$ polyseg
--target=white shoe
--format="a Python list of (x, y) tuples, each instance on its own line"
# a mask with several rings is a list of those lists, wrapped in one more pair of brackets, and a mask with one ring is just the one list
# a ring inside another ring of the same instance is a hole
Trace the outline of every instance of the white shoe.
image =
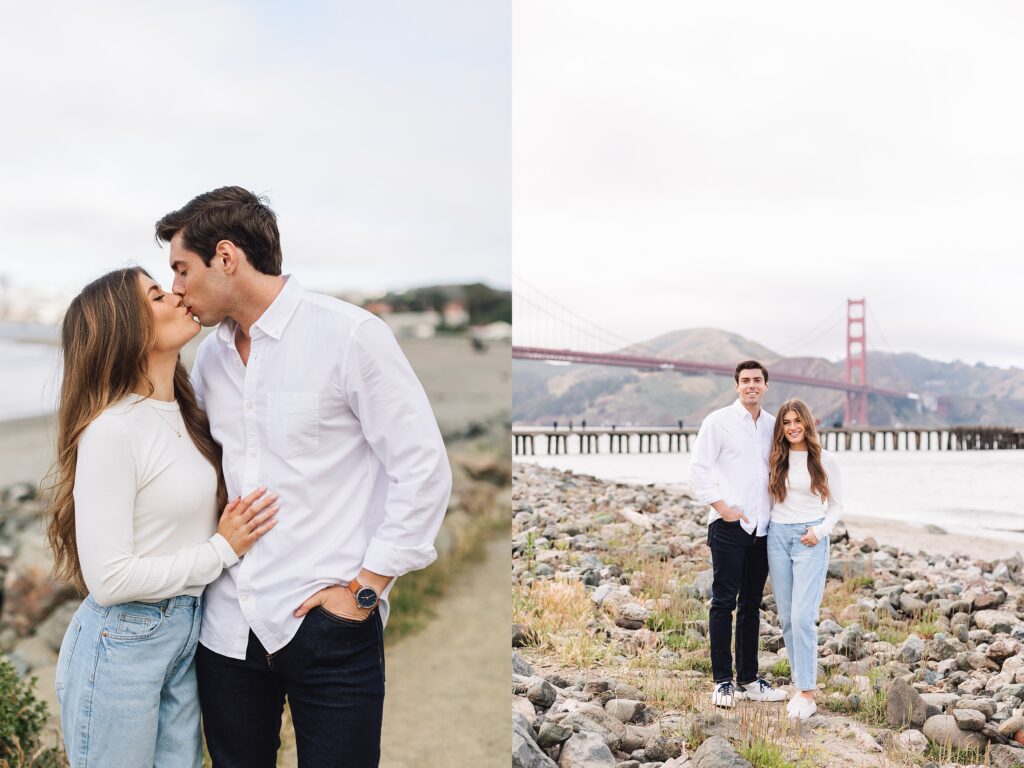
[(816, 713), (816, 702), (801, 695), (794, 695), (787, 706), (787, 713), (790, 718), (802, 721), (807, 719)]
[(744, 685), (737, 686), (746, 694), (746, 698), (754, 701), (771, 702), (778, 702), (786, 699), (787, 695), (785, 691), (781, 689), (773, 687), (769, 682), (761, 678), (759, 678), (752, 682)]
[(745, 698), (747, 694), (743, 691), (742, 687), (735, 688), (732, 681), (726, 681), (717, 684), (712, 697), (713, 705), (719, 707), (734, 707), (736, 702)]

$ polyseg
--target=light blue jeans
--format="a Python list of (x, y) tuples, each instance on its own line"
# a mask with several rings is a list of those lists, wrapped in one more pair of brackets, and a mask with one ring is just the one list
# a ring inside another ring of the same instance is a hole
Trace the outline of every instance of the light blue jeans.
[(67, 629), (59, 654), (56, 675), (56, 689), (61, 708), (61, 723), (65, 747), (72, 768), (201, 768), (202, 757), (199, 704), (194, 660), (202, 617), (201, 601), (198, 597), (180, 596), (155, 603), (130, 602), (103, 608), (89, 596), (83, 601)]
[(799, 691), (815, 690), (817, 669), (817, 621), (826, 578), (829, 559), (829, 540), (826, 536), (811, 548), (799, 541), (810, 527), (822, 523), (820, 519), (806, 523), (789, 524), (771, 523), (767, 534), (767, 552), (771, 581), (791, 668), (793, 683)]

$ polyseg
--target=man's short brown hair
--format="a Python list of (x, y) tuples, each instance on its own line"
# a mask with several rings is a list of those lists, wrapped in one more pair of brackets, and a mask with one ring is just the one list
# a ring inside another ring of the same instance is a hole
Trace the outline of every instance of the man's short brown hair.
[(739, 363), (736, 367), (734, 377), (738, 385), (740, 372), (746, 370), (760, 369), (764, 376), (765, 383), (767, 384), (769, 379), (769, 374), (767, 368), (756, 360), (748, 360)]
[(169, 242), (180, 231), (182, 235), (182, 243), (185, 248), (199, 255), (208, 267), (215, 253), (216, 244), (222, 240), (229, 240), (243, 250), (250, 264), (259, 272), (270, 275), (281, 275), (282, 255), (276, 216), (266, 199), (238, 186), (226, 186), (198, 195), (179, 210), (168, 213), (155, 224), (157, 241)]

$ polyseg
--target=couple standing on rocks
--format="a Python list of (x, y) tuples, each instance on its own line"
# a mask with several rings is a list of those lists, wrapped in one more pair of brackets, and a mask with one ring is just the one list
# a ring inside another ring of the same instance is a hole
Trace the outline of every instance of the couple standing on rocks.
[[(739, 363), (734, 373), (738, 398), (733, 404), (709, 414), (699, 430), (691, 462), (691, 483), (699, 501), (710, 506), (707, 541), (712, 554), (713, 577), (709, 632), (714, 691), (711, 698), (716, 706), (731, 707), (740, 699), (778, 703), (788, 695), (758, 675), (758, 645), (763, 588), (770, 573), (796, 693), (786, 707), (790, 718), (805, 720), (816, 712), (817, 619), (827, 574), (830, 534), (842, 510), (841, 474), (835, 456), (822, 449), (810, 409), (799, 399), (784, 401), (775, 418), (760, 407), (768, 388), (769, 372), (760, 362), (750, 360)], [(736, 613), (734, 682), (731, 644), (734, 609)]]

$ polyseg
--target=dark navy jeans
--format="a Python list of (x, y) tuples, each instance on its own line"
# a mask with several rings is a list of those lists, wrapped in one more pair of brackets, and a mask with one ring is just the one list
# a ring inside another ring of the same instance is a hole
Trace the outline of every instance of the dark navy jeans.
[(294, 638), (281, 650), (269, 655), (251, 631), (245, 661), (222, 656), (200, 645), (196, 657), (203, 728), (214, 768), (275, 768), (283, 708), (286, 697), (290, 707), (295, 733), (299, 768), (376, 768), (379, 763), (384, 690), (383, 628), (378, 610), (361, 623), (333, 615), (319, 606), (307, 614)]
[(746, 684), (757, 679), (760, 618), (760, 606), (769, 570), (767, 555), (766, 537), (745, 532), (738, 521), (730, 523), (717, 518), (708, 527), (708, 543), (711, 550), (713, 570), (712, 602), (709, 614), (709, 634), (713, 678), (716, 683), (733, 679), (733, 658), (730, 648), (732, 637), (733, 612), (736, 612), (735, 635), (735, 658), (737, 682)]

